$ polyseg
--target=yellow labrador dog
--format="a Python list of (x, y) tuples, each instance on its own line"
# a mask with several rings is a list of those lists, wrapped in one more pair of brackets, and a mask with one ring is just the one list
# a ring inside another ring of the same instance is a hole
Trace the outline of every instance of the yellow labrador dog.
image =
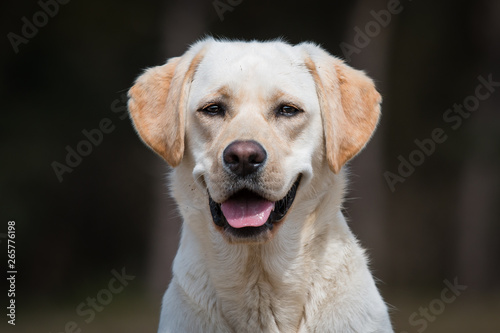
[(137, 131), (144, 142), (172, 166), (171, 188), (184, 220), (180, 245), (173, 266), (173, 278), (164, 297), (158, 333), (285, 332), (393, 332), (387, 308), (376, 287), (363, 250), (349, 229), (341, 210), (346, 181), (343, 165), (363, 148), (373, 133), (379, 117), (381, 99), (372, 82), (362, 71), (356, 71), (311, 42), (293, 46), (280, 41), (263, 42), (220, 41), (209, 38), (194, 44), (183, 56), (170, 59), (166, 64), (146, 70), (129, 91), (129, 110)]

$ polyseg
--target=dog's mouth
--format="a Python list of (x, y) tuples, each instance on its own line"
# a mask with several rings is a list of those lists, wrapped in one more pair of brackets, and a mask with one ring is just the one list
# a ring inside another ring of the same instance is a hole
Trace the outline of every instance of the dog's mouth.
[(301, 177), (300, 175), (291, 187), (287, 194), (281, 200), (274, 202), (270, 201), (255, 193), (249, 190), (245, 189), (239, 191), (222, 203), (215, 202), (209, 194), (209, 204), (212, 217), (214, 224), (230, 234), (232, 236), (238, 238), (248, 238), (255, 237), (267, 231), (271, 231), (276, 223), (282, 221), (288, 212), (294, 201), (300, 181)]

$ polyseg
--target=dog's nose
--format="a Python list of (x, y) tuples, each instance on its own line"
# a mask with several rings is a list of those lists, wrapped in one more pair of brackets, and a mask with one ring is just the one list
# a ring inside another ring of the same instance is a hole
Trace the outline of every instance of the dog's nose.
[(255, 172), (263, 165), (267, 158), (267, 154), (263, 147), (257, 141), (234, 141), (226, 147), (223, 153), (223, 159), (224, 165), (230, 169), (237, 176), (245, 176)]

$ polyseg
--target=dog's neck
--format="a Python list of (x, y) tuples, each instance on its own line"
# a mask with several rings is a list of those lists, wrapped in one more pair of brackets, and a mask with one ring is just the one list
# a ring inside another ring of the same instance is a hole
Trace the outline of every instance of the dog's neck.
[[(326, 193), (318, 205), (313, 210), (306, 200), (294, 207), (295, 213), (290, 215), (273, 240), (260, 245), (228, 244), (219, 233), (210, 229), (200, 234), (199, 224), (196, 228), (190, 225), (191, 221), (185, 221), (179, 252), (185, 252), (178, 258), (190, 258), (190, 262), (174, 262), (175, 280), (188, 296), (212, 316), (219, 316), (238, 332), (245, 332), (249, 327), (260, 328), (264, 327), (270, 331), (290, 332), (297, 331), (311, 307), (320, 305), (322, 290), (317, 290), (315, 286), (332, 286), (331, 283), (314, 284), (319, 279), (331, 280), (337, 269), (345, 269), (345, 260), (362, 259), (362, 254), (348, 252), (358, 247), (352, 246), (355, 240), (350, 232), (340, 211), (340, 200)], [(198, 223), (203, 219), (208, 225), (212, 222), (207, 214), (192, 219)], [(307, 304), (311, 293), (316, 293), (315, 298), (317, 305)], [(339, 207), (335, 216), (331, 216), (332, 205)], [(200, 286), (200, 290), (189, 289), (192, 285)], [(209, 298), (216, 299), (216, 304), (210, 304)], [(325, 266), (331, 269), (327, 272), (323, 271)], [(197, 284), (189, 283), (193, 279), (197, 280)], [(322, 210), (330, 212), (325, 214)]]

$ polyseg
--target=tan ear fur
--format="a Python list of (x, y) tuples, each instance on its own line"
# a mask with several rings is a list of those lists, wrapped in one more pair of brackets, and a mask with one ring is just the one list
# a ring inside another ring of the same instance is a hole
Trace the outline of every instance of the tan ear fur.
[(128, 92), (129, 99), (128, 104), (130, 114), (136, 129), (143, 141), (173, 167), (181, 163), (184, 153), (185, 117), (190, 84), (197, 68), (203, 57), (203, 52), (199, 51), (194, 57), (188, 53), (181, 57), (172, 58), (164, 65), (151, 68), (145, 71), (136, 81), (134, 85)]
[(318, 47), (311, 44), (305, 44), (306, 49), (310, 51), (305, 63), (314, 78), (318, 93), (322, 115), (326, 149), (326, 157), (330, 168), (334, 173), (338, 173), (344, 164), (353, 157), (366, 145), (374, 131), (380, 115), (381, 95), (376, 91), (373, 81), (362, 72), (351, 68), (342, 61), (330, 55)]

